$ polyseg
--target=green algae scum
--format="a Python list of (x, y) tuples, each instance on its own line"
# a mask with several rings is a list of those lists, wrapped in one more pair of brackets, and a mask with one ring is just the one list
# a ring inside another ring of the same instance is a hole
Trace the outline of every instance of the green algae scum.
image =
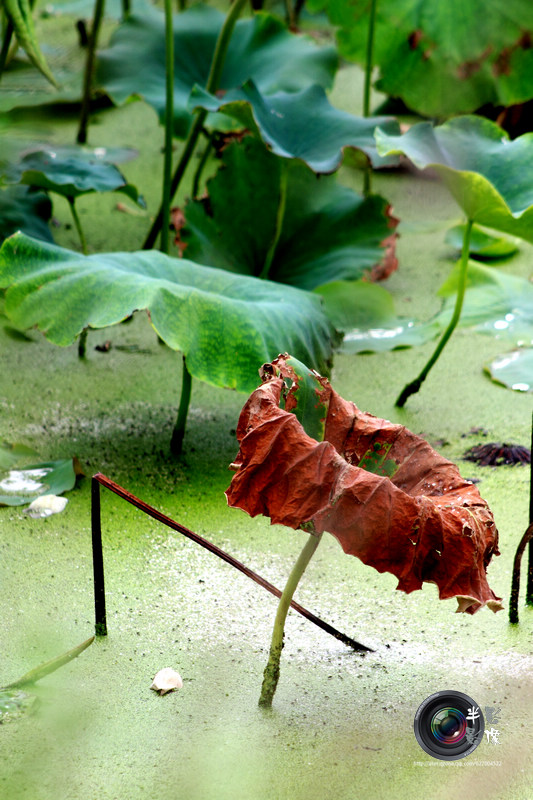
[[(362, 656), (291, 609), (286, 620), (280, 680), (271, 710), (257, 705), (278, 600), (239, 571), (110, 492), (100, 493), (105, 571), (107, 636), (100, 636), (78, 657), (29, 686), (0, 690), (0, 797), (10, 800), (292, 800), (417, 799), (529, 800), (531, 793), (531, 719), (533, 712), (533, 610), (521, 604), (519, 625), (509, 625), (507, 613), (455, 614), (456, 601), (439, 601), (433, 584), (408, 595), (396, 590), (396, 579), (346, 557), (332, 536), (324, 538), (299, 584), (295, 601), (348, 637), (372, 649)], [(246, 394), (194, 381), (181, 458), (172, 458), (169, 448), (181, 386), (181, 355), (161, 344), (143, 312), (124, 324), (88, 332), (85, 359), (78, 359), (77, 346), (55, 347), (33, 328), (18, 336), (8, 318), (0, 316), (0, 442), (25, 445), (36, 455), (21, 464), (78, 459), (84, 473), (64, 495), (68, 502), (62, 511), (34, 519), (19, 506), (0, 507), (0, 686), (7, 687), (19, 677), (94, 634), (93, 561), (91, 543), (91, 476), (100, 472), (174, 521), (202, 536), (277, 587), (283, 587), (307, 535), (228, 508), (225, 497), (238, 447), (234, 432)], [(489, 564), (489, 583), (507, 606), (515, 550), (529, 522), (529, 467), (522, 465), (482, 466), (462, 458), (464, 451), (489, 441), (530, 444), (531, 394), (493, 383), (482, 369), (511, 347), (502, 330), (488, 336), (469, 327), (458, 327), (418, 393), (402, 409), (394, 406), (399, 391), (431, 356), (435, 341), (396, 351), (335, 355), (331, 381), (337, 392), (368, 412), (403, 425), (424, 438), (476, 485), (494, 513), (502, 553)], [(401, 221), (396, 249), (400, 267), (386, 281), (400, 319), (429, 320), (442, 306), (436, 290), (449, 275), (457, 253), (445, 240), (446, 230), (457, 223), (458, 207), (444, 186), (431, 177), (410, 171), (386, 170), (372, 174), (373, 190), (388, 199)], [(497, 737), (485, 736), (473, 754), (458, 761), (437, 761), (421, 749), (412, 730), (416, 711), (427, 697), (440, 690), (460, 691), (485, 708), (498, 709)], [(151, 106), (138, 102), (94, 110), (88, 136), (95, 145), (137, 148), (143, 156), (122, 165), (129, 182), (142, 190), (150, 214), (155, 215), (160, 198), (162, 131)], [(119, 212), (116, 196), (95, 193), (78, 198), (76, 208), (91, 252), (128, 251), (149, 228), (150, 218), (132, 202)], [(68, 105), (53, 112), (26, 108), (10, 112), (9, 122), (60, 145), (74, 142), (78, 121)], [(361, 69), (347, 65), (338, 71), (330, 100), (338, 107), (357, 114), (363, 89)], [(67, 198), (54, 199), (54, 238), (61, 247), (79, 249)], [(521, 239), (518, 254), (494, 267), (498, 275), (530, 279), (533, 247)], [(166, 667), (179, 672), (184, 686), (161, 697), (150, 688), (155, 675)], [(339, 184), (360, 192), (362, 173), (345, 165), (339, 169)], [(194, 179), (188, 174), (175, 203), (182, 206)], [(57, 18), (58, 42), (70, 35), (70, 26)]]

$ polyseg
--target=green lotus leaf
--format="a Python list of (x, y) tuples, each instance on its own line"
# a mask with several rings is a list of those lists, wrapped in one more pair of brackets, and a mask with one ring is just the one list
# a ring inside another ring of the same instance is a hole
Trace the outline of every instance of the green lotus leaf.
[[(484, 260), (495, 259), (503, 259), (515, 254), (519, 248), (518, 239), (501, 236), (497, 237), (477, 226), (473, 226), (470, 239), (470, 245), (469, 249), (471, 257)], [(457, 250), (461, 251), (463, 244), (464, 235), (466, 226), (462, 224), (453, 227), (448, 230), (445, 237), (445, 242)]]
[[(230, 90), (239, 87), (251, 78), (263, 94), (282, 90), (294, 92), (314, 83), (329, 88), (337, 66), (337, 55), (333, 47), (318, 47), (309, 39), (289, 33), (281, 20), (268, 14), (258, 13), (251, 18), (238, 21), (232, 34), (221, 78), (220, 89), (230, 99)], [(100, 53), (97, 69), (97, 81), (118, 105), (133, 96), (141, 97), (154, 108), (163, 123), (165, 114), (165, 73), (164, 15), (155, 8), (143, 15), (133, 14), (113, 33), (108, 49)], [(225, 17), (218, 10), (202, 5), (196, 5), (174, 17), (175, 78), (174, 83), (174, 131), (176, 136), (185, 137), (192, 121), (188, 106), (189, 95), (194, 85), (206, 86), (215, 45)], [(221, 126), (212, 120), (216, 128)]]
[[(285, 366), (293, 372), (290, 378), (284, 375), (284, 379), (288, 389), (282, 394), (280, 406), (285, 409), (294, 413), (307, 434), (317, 441), (324, 441), (325, 425), (329, 404), (329, 398), (325, 400), (319, 396), (322, 386), (316, 372), (308, 368), (305, 364), (291, 356), (282, 358)], [(277, 360), (272, 365), (275, 370)]]
[(343, 151), (346, 146), (363, 152), (374, 167), (390, 166), (398, 162), (394, 157), (380, 157), (376, 150), (374, 131), (378, 125), (392, 135), (399, 134), (399, 126), (395, 119), (383, 117), (363, 118), (334, 108), (329, 102), (323, 88), (317, 84), (297, 92), (278, 92), (265, 97), (250, 79), (241, 89), (231, 93), (233, 99), (229, 102), (226, 97), (219, 99), (197, 86), (193, 88), (190, 98), (190, 108), (201, 107), (211, 112), (221, 111), (237, 120), (244, 127), (255, 131), (276, 155), (287, 158), (297, 158), (303, 160), (315, 173), (331, 173), (337, 170), (343, 159)]
[[(533, 285), (529, 281), (471, 261), (468, 266), (467, 287), (461, 316), (458, 327), (472, 328), (478, 332), (495, 336), (519, 344), (533, 344)], [(380, 319), (346, 331), (341, 348), (343, 352), (377, 352), (421, 344), (439, 335), (447, 326), (453, 313), (460, 269), (458, 263), (438, 292), (445, 299), (441, 311), (429, 320), (421, 323), (400, 318), (395, 315), (392, 303)]]
[(477, 223), (533, 242), (533, 134), (526, 134), (512, 141), (500, 127), (488, 120), (473, 115), (453, 119), (437, 128), (426, 122), (415, 125), (400, 137), (392, 137), (378, 129), (376, 133), (378, 152), (384, 155), (404, 153), (420, 169), (430, 167), (439, 174), (468, 218)]
[[(533, 5), (527, 0), (511, 0), (505, 3), (494, 0), (378, 0), (375, 30), (374, 63), (380, 68), (376, 88), (392, 97), (400, 97), (412, 109), (426, 116), (445, 117), (454, 114), (472, 112), (486, 104), (511, 105), (523, 102), (533, 97), (533, 52), (530, 47), (533, 30)], [(341, 56), (365, 64), (369, 4), (350, 0), (308, 0), (307, 6), (311, 10), (326, 9), (331, 21), (339, 27), (337, 36)]]
[(36, 238), (53, 243), (53, 239), (48, 224), (52, 214), (52, 205), (48, 196), (43, 191), (35, 191), (26, 186), (8, 186), (0, 190), (0, 243), (6, 238), (19, 230)]
[(27, 465), (0, 475), (0, 506), (17, 506), (24, 505), (43, 495), (59, 495), (72, 489), (76, 482), (76, 476), (80, 473), (79, 466), (74, 459), (64, 459)]
[(73, 199), (91, 192), (116, 191), (125, 194), (144, 208), (144, 200), (133, 185), (129, 184), (118, 168), (99, 157), (98, 152), (72, 149), (72, 152), (65, 148), (59, 153), (50, 148), (29, 152), (16, 164), (9, 166), (5, 172), (7, 181), (11, 183), (20, 183), (41, 188)]
[(527, 392), (533, 392), (533, 347), (517, 349), (500, 356), (491, 362), (485, 369), (494, 381), (516, 391)]
[(258, 279), (239, 276), (182, 259), (174, 259), (155, 251), (98, 254), (87, 256), (55, 246), (43, 244), (17, 233), (5, 242), (0, 253), (0, 287), (6, 287), (5, 313), (20, 330), (36, 326), (56, 345), (69, 345), (85, 327), (100, 328), (118, 323), (137, 310), (147, 309), (152, 325), (159, 335), (172, 349), (181, 350), (186, 357), (188, 370), (193, 376), (212, 384), (249, 392), (256, 386), (258, 366), (286, 350), (318, 370), (327, 369), (331, 359), (334, 331), (323, 310), (319, 297), (297, 289)]
[(269, 279), (308, 289), (336, 280), (361, 278), (375, 267), (386, 274), (395, 267), (393, 247), (395, 220), (388, 216), (388, 202), (375, 195), (364, 199), (348, 188), (339, 185), (333, 176), (316, 177), (301, 161), (284, 161), (269, 153), (259, 140), (247, 136), (241, 143), (234, 143), (223, 152), (223, 166), (208, 183), (208, 199), (187, 202), (185, 209), (186, 226), (179, 232), (187, 254), (194, 261), (249, 275), (261, 275), (276, 232), (281, 189), (282, 171), (286, 170), (286, 202), (280, 233), (268, 273)]

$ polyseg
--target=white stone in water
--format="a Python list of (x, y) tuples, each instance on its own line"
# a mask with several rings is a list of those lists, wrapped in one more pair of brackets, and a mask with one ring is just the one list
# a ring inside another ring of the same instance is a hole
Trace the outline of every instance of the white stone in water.
[(183, 687), (183, 682), (181, 677), (178, 672), (171, 668), (167, 667), (160, 670), (155, 676), (150, 689), (158, 692), (162, 695)]
[(33, 500), (24, 512), (33, 518), (42, 518), (47, 517), (53, 514), (62, 512), (68, 503), (67, 499), (55, 495), (50, 494), (40, 496)]

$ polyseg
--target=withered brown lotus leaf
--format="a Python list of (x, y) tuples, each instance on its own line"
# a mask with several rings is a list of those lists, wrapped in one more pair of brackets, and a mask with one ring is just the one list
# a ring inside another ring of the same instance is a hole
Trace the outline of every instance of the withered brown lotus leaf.
[(315, 373), (317, 406), (324, 409), (324, 441), (319, 442), (307, 435), (294, 412), (299, 380), (286, 353), (261, 369), (263, 383), (251, 395), (241, 413), (236, 434), (241, 449), (233, 466), (236, 472), (226, 493), (229, 505), (243, 509), (252, 516), (263, 514), (275, 522), (296, 529), (311, 521), (317, 532), (328, 531), (337, 538), (345, 552), (356, 556), (380, 572), (390, 572), (399, 579), (398, 588), (408, 593), (421, 588), (424, 581), (437, 584), (440, 599), (457, 597), (459, 610), (473, 614), (485, 603), (495, 612), (503, 606), (487, 583), (486, 569), (493, 555), (498, 555), (497, 532), (492, 513), (473, 484), (463, 479), (455, 465), (438, 454), (427, 442), (404, 427), (359, 411), (356, 405), (341, 398), (324, 378)]

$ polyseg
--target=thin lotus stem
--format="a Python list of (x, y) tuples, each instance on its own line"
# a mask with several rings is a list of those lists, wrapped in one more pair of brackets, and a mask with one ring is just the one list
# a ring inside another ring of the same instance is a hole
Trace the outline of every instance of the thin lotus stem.
[(50, 660), (42, 664), (25, 674), (20, 678), (1, 689), (16, 689), (33, 684), (55, 671), (75, 658), (89, 646), (94, 642), (94, 636), (60, 656)]
[(268, 663), (265, 669), (259, 702), (259, 706), (270, 708), (278, 684), (280, 669), (280, 660), (284, 642), (284, 626), (293, 595), (301, 578), (323, 535), (311, 533), (290, 574), (280, 599), (274, 624)]
[(99, 32), (105, 9), (105, 0), (95, 0), (93, 19), (88, 42), (87, 57), (84, 76), (84, 84), (82, 102), (77, 140), (78, 144), (85, 144), (87, 141), (87, 133), (90, 111), (90, 105), (94, 75), (95, 61), (95, 56), (98, 40)]
[[(199, 136), (202, 130), (204, 121), (207, 115), (207, 111), (201, 110), (198, 114), (190, 130), (171, 182), (170, 195), (171, 201), (177, 191), (195, 148)], [(162, 227), (163, 217), (163, 210), (160, 208), (144, 243), (142, 249), (150, 249), (154, 247), (158, 235)]]
[(177, 0), (177, 8), (179, 12), (185, 11), (187, 7), (187, 3), (186, 0)]
[(294, 8), (293, 8), (291, 0), (284, 0), (285, 8), (285, 12), (286, 22), (290, 30), (294, 27), (295, 21)]
[(169, 254), (169, 238), (170, 216), (172, 169), (172, 155), (174, 112), (174, 40), (173, 29), (172, 0), (165, 0), (165, 35), (166, 81), (165, 130), (164, 163), (162, 205), (162, 224), (160, 244), (160, 250), (164, 253)]
[(301, 13), (305, 4), (305, 0), (295, 0), (294, 7), (294, 22), (295, 26), (298, 25), (299, 20), (300, 16)]
[(403, 407), (410, 396), (418, 392), (431, 369), (438, 359), (459, 321), (462, 309), (466, 287), (471, 232), (473, 223), (473, 220), (468, 220), (465, 229), (460, 266), (460, 274), (456, 301), (453, 314), (449, 324), (441, 338), (434, 352), (417, 378), (413, 381), (404, 387), (395, 404), (398, 407)]
[(213, 148), (213, 142), (211, 138), (208, 138), (204, 151), (199, 161), (199, 163), (193, 179), (192, 196), (194, 199), (198, 198), (200, 182), (202, 174)]
[(131, 9), (131, 5), (130, 0), (122, 0), (122, 19), (124, 20), (129, 16)]
[(177, 458), (181, 453), (191, 395), (192, 377), (187, 368), (185, 355), (183, 361), (182, 386), (177, 420), (173, 431), (170, 446), (171, 453)]
[[(373, 59), (375, 32), (375, 20), (376, 16), (377, 0), (371, 0), (369, 13), (365, 67), (365, 74), (363, 104), (363, 117), (370, 117), (370, 107), (371, 85), (373, 66)], [(365, 198), (371, 194), (372, 168), (370, 161), (368, 161), (364, 173), (364, 184), (363, 191)]]
[(375, 31), (375, 20), (376, 16), (377, 0), (371, 0), (370, 4), (365, 65), (364, 97), (363, 98), (363, 117), (370, 117), (370, 107), (371, 85), (373, 66), (373, 58)]
[(276, 224), (275, 233), (266, 256), (262, 270), (259, 276), (262, 279), (267, 279), (269, 274), (277, 247), (281, 236), (286, 206), (287, 194), (288, 172), (288, 162), (283, 158), (280, 162), (280, 192), (279, 201), (276, 218)]
[[(75, 200), (72, 196), (67, 198), (71, 211), (71, 212), (79, 238), (83, 254), (88, 255), (86, 240), (75, 205)], [(81, 331), (78, 343), (78, 358), (84, 358), (86, 354), (86, 348), (88, 329), (87, 327)]]
[[(246, 0), (234, 0), (221, 29), (216, 45), (206, 86), (206, 90), (211, 93), (215, 92), (219, 85), (227, 51), (233, 30), (242, 9), (245, 4)], [(175, 196), (193, 153), (207, 115), (207, 111), (203, 109), (198, 109), (195, 120), (192, 125), (187, 138), (171, 184), (171, 199)], [(143, 249), (151, 249), (154, 245), (163, 223), (163, 212), (160, 208), (146, 239), (143, 245)]]
[(12, 21), (8, 19), (5, 27), (0, 54), (0, 78), (4, 71), (6, 65), (11, 42), (13, 37), (14, 27)]
[(509, 619), (510, 623), (515, 624), (519, 622), (518, 605), (520, 582), (520, 569), (522, 556), (527, 544), (533, 542), (533, 522), (531, 522), (524, 534), (520, 542), (515, 555), (513, 567), (512, 583), (510, 600), (509, 615)]
[(72, 196), (67, 198), (69, 204), (76, 229), (79, 237), (82, 250), (83, 254), (86, 255), (88, 254), (86, 240), (81, 224), (77, 211), (75, 207), (75, 200)]
[[(526, 604), (533, 607), (533, 539), (531, 539), (529, 544), (528, 553), (528, 574), (526, 592)], [(529, 519), (530, 525), (533, 524), (533, 462), (530, 463), (530, 491), (529, 514)], [(533, 455), (533, 418), (532, 420), (531, 443), (531, 452)]]

